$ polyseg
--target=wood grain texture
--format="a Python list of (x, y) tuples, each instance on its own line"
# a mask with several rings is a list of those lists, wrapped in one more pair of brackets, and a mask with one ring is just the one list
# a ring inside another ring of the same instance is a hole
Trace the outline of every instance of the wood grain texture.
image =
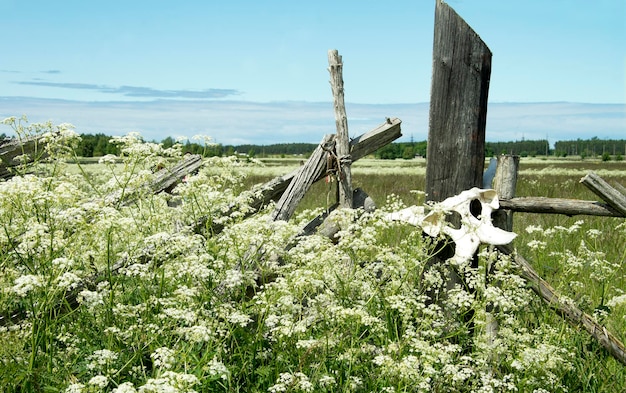
[(438, 202), (471, 188), (481, 186), (484, 162), (484, 151), (487, 104), (492, 54), (488, 47), (463, 19), (450, 7), (442, 1), (436, 1), (432, 77), (427, 156), (426, 186), (427, 200)]
[(515, 212), (538, 213), (560, 214), (569, 216), (582, 215), (617, 217), (626, 217), (624, 215), (613, 208), (609, 205), (600, 202), (558, 198), (536, 197), (520, 197), (511, 199), (500, 199), (500, 209), (508, 209)]
[(350, 166), (351, 162), (349, 143), (349, 139), (347, 117), (344, 98), (343, 67), (342, 59), (337, 50), (328, 50), (328, 57), (331, 89), (333, 94), (334, 109), (337, 133), (336, 136), (336, 152), (338, 164), (338, 173), (337, 173), (339, 193), (339, 201), (340, 207), (348, 208), (352, 208), (352, 193), (351, 170)]
[(614, 209), (621, 213), (624, 216), (626, 216), (626, 196), (620, 191), (612, 187), (608, 183), (595, 173), (591, 172), (579, 181), (602, 199)]

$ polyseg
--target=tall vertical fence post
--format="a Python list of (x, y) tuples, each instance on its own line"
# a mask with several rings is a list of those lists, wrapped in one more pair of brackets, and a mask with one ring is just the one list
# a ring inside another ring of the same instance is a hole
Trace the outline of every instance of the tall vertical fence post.
[(344, 91), (342, 73), (343, 64), (342, 59), (337, 50), (328, 50), (328, 56), (331, 88), (333, 93), (336, 124), (337, 131), (336, 158), (338, 162), (337, 174), (339, 191), (339, 203), (341, 207), (349, 208), (353, 208), (353, 196), (351, 178), (351, 164), (348, 129), (347, 118), (344, 99)]
[[(440, 202), (465, 190), (482, 185), (485, 156), (484, 150), (488, 92), (491, 69), (491, 52), (487, 46), (463, 19), (450, 7), (441, 0), (436, 0), (435, 14), (432, 76), (426, 172), (426, 201)], [(447, 296), (447, 291), (462, 284), (463, 280), (456, 268), (441, 263), (454, 254), (453, 246), (449, 244), (440, 245), (428, 264), (439, 270), (445, 283), (439, 290), (441, 294), (429, 293), (433, 301), (437, 301), (434, 296)], [(473, 329), (471, 321), (472, 315), (465, 316), (471, 332)], [(472, 266), (477, 267), (477, 257), (471, 261)]]
[[(519, 156), (509, 155), (500, 155), (497, 160), (497, 165), (495, 175), (492, 186), (500, 199), (511, 199), (515, 197), (516, 188), (519, 163)], [(492, 303), (488, 303), (486, 309), (486, 335), (489, 343), (493, 345), (498, 334), (499, 328), (499, 321), (493, 316), (496, 309)], [(493, 214), (492, 219), (495, 226), (510, 232), (513, 230), (513, 211), (506, 209), (498, 209)], [(486, 282), (489, 285), (490, 279), (488, 274)], [(493, 269), (489, 266), (488, 273)]]
[(427, 200), (438, 202), (475, 186), (481, 187), (485, 156), (484, 151), (488, 92), (491, 69), (492, 53), (483, 41), (455, 11), (441, 0), (436, 0), (433, 61), (427, 156), (426, 186)]

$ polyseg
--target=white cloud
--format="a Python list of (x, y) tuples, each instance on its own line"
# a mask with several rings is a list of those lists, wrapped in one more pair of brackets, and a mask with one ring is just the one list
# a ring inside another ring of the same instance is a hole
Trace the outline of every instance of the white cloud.
[[(216, 142), (224, 144), (267, 144), (285, 142), (319, 142), (325, 134), (335, 132), (334, 112), (331, 102), (272, 102), (268, 103), (216, 100), (197, 100), (189, 101), (169, 100), (122, 102), (85, 102), (32, 98), (0, 97), (0, 117), (27, 115), (31, 122), (51, 121), (56, 124), (66, 122), (74, 124), (78, 133), (101, 133), (119, 135), (138, 130), (148, 140), (161, 140), (167, 136), (191, 136), (198, 134), (210, 135)], [(548, 136), (550, 141), (597, 137), (602, 138), (626, 138), (626, 107), (622, 104), (545, 103), (491, 103), (488, 110), (487, 141), (499, 141), (544, 139)], [(375, 105), (346, 103), (350, 135), (357, 136), (383, 123), (386, 117), (399, 117), (402, 121), (402, 140), (426, 140), (428, 133), (428, 103)], [(9, 128), (0, 132), (9, 133)]]

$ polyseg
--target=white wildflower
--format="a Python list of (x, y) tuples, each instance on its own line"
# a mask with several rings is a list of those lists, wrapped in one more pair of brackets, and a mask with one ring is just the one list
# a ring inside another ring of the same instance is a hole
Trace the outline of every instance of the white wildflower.
[(208, 371), (211, 376), (220, 378), (223, 380), (227, 380), (229, 375), (229, 372), (226, 366), (220, 361), (215, 357), (209, 362), (208, 367)]
[(335, 378), (329, 375), (324, 375), (321, 377), (320, 378), (318, 382), (319, 382), (320, 386), (325, 387), (329, 387), (336, 384), (336, 382)]
[(82, 393), (85, 387), (85, 385), (81, 383), (72, 383), (66, 388), (65, 393)]
[(32, 291), (36, 288), (41, 287), (43, 280), (41, 276), (37, 275), (24, 275), (16, 278), (12, 290), (17, 296), (21, 297), (25, 297)]
[(228, 316), (228, 319), (231, 323), (244, 327), (249, 324), (252, 320), (249, 316), (239, 311), (234, 312)]
[(195, 325), (188, 327), (180, 327), (176, 332), (184, 337), (188, 341), (196, 343), (209, 342), (213, 336), (210, 328), (206, 326), (202, 325)]
[(108, 382), (108, 378), (102, 375), (98, 375), (91, 378), (88, 383), (89, 385), (94, 386), (98, 388), (103, 389), (107, 386)]
[(136, 393), (137, 391), (131, 382), (125, 382), (121, 384), (116, 388), (111, 391), (111, 393)]
[(175, 360), (174, 356), (175, 352), (172, 349), (165, 347), (158, 348), (150, 355), (153, 361), (153, 367), (163, 369), (168, 369), (172, 368)]
[(234, 288), (242, 285), (243, 283), (243, 275), (241, 271), (237, 269), (231, 269), (227, 271), (226, 272), (226, 277), (223, 281), (223, 285), (228, 288)]
[(546, 248), (547, 244), (546, 242), (538, 240), (530, 240), (527, 245), (530, 249), (537, 250), (543, 250)]
[(540, 233), (544, 232), (544, 229), (540, 226), (534, 225), (530, 225), (525, 228), (525, 229), (527, 233), (531, 234), (535, 232), (540, 232)]
[(79, 283), (81, 282), (81, 278), (76, 275), (75, 273), (71, 272), (64, 272), (61, 276), (57, 277), (56, 281), (56, 285), (60, 288), (67, 290), (70, 290), (78, 287)]
[(114, 362), (118, 359), (118, 354), (115, 352), (107, 349), (95, 350), (92, 355), (91, 355), (86, 359), (90, 361), (87, 366), (88, 369), (93, 370), (98, 370), (100, 371), (105, 370)]
[(86, 289), (79, 292), (77, 299), (80, 304), (84, 305), (88, 308), (92, 308), (98, 305), (104, 305), (104, 298), (101, 292), (86, 290)]
[(622, 294), (624, 295), (617, 296), (612, 298), (607, 302), (607, 306), (611, 308), (626, 304), (626, 294)]

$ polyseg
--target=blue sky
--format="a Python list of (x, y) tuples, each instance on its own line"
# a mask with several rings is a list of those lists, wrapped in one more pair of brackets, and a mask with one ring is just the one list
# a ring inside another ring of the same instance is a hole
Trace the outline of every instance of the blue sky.
[[(167, 136), (205, 134), (222, 143), (318, 142), (324, 134), (335, 132), (327, 60), (328, 49), (338, 49), (344, 60), (344, 79), (350, 134), (360, 134), (383, 122), (385, 116), (402, 118), (404, 139), (426, 140), (431, 71), (435, 0), (369, 1), (261, 1), (142, 1), (62, 1), (0, 0), (4, 37), (0, 42), (2, 57), (0, 64), (0, 117), (26, 115), (32, 120), (74, 123), (78, 132), (103, 132), (116, 135), (139, 130), (146, 138), (159, 140)], [(493, 52), (487, 128), (487, 140), (588, 137), (626, 138), (626, 2), (622, 0), (530, 0), (520, 1), (488, 0), (449, 0), (449, 4), (471, 25)]]

